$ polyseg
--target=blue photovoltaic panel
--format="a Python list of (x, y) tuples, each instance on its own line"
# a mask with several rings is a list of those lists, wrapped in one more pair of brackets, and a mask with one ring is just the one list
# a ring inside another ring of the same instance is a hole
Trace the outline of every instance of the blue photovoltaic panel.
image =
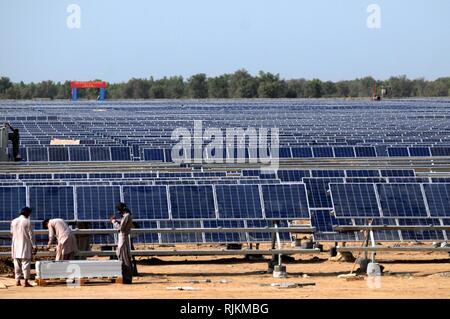
[(330, 188), (336, 217), (366, 217), (380, 217), (380, 213), (377, 201), (374, 185), (372, 184), (364, 184), (330, 184)]
[(346, 176), (349, 177), (379, 177), (380, 175), (379, 171), (377, 170), (346, 170)]
[(332, 215), (330, 210), (311, 210), (311, 226), (316, 228), (314, 235), (314, 240), (329, 241), (352, 241), (356, 240), (355, 232), (345, 232), (339, 233), (334, 231), (333, 226), (336, 225), (352, 225), (351, 220), (349, 219), (337, 219)]
[(279, 150), (279, 157), (282, 158), (292, 158), (291, 149), (288, 147), (280, 147)]
[(49, 150), (49, 161), (68, 161), (69, 159), (68, 149), (63, 147), (50, 147)]
[(313, 151), (314, 157), (334, 157), (333, 148), (331, 147), (313, 147)]
[(410, 147), (409, 150), (410, 156), (431, 156), (430, 148), (428, 147)]
[(262, 218), (262, 211), (258, 185), (217, 185), (216, 189), (219, 218), (225, 219), (230, 218)]
[(184, 219), (207, 218), (216, 218), (214, 205), (213, 190), (211, 186), (169, 186), (170, 198), (172, 217), (175, 219)]
[(381, 145), (382, 146), (377, 146), (375, 147), (376, 151), (377, 157), (387, 157), (388, 155), (387, 146)]
[(312, 158), (313, 156), (312, 151), (310, 147), (302, 147), (298, 148), (293, 148), (291, 149), (293, 158)]
[(127, 161), (131, 160), (130, 148), (128, 147), (111, 147), (111, 160), (114, 161)]
[[(405, 230), (401, 230), (402, 239), (405, 241), (407, 240), (416, 241), (431, 241), (444, 240), (444, 231), (426, 230), (410, 231)], [(418, 226), (429, 226), (433, 225), (438, 227), (440, 224), (439, 220), (430, 218), (425, 219), (399, 219), (399, 225)]]
[(111, 161), (110, 147), (90, 147), (90, 155), (91, 161)]
[(120, 196), (120, 187), (116, 186), (79, 186), (76, 188), (77, 198), (77, 205), (78, 219), (83, 220), (108, 220), (112, 215), (116, 214), (115, 206), (121, 201)]
[(349, 177), (351, 178), (347, 178), (344, 180), (348, 183), (386, 183), (386, 178), (376, 177)]
[(388, 183), (427, 183), (429, 182), (429, 178), (425, 177), (389, 177), (388, 179)]
[(38, 173), (34, 174), (19, 174), (18, 177), (19, 180), (51, 180), (52, 178), (52, 174)]
[(415, 175), (415, 174), (414, 170), (410, 169), (406, 170), (401, 170), (389, 169), (387, 170), (380, 170), (382, 178), (383, 177), (414, 177)]
[(291, 182), (296, 181), (301, 182), (304, 176), (305, 177), (310, 177), (310, 172), (307, 170), (277, 170), (277, 175), (280, 180), (284, 182)]
[(450, 147), (433, 147), (432, 146), (431, 151), (432, 156), (450, 156)]
[(421, 189), (419, 184), (378, 184), (377, 187), (384, 218), (385, 217), (414, 217), (418, 218), (427, 216), (427, 213)]
[[(205, 241), (209, 243), (239, 243), (248, 241), (245, 233), (213, 233), (205, 232)], [(242, 220), (214, 220), (210, 221), (206, 220), (202, 223), (204, 228), (245, 228), (244, 221)]]
[(388, 155), (392, 157), (405, 157), (409, 156), (408, 149), (405, 147), (391, 147), (393, 148), (388, 148)]
[[(165, 244), (190, 243), (203, 243), (203, 238), (202, 233), (161, 233), (161, 242)], [(197, 220), (187, 220), (182, 221), (160, 221), (160, 228), (171, 228), (169, 229), (178, 228), (201, 228), (201, 222)]]
[(90, 161), (89, 148), (85, 147), (72, 147), (74, 148), (69, 148), (69, 152), (70, 160), (73, 161)]
[(450, 218), (450, 184), (439, 183), (437, 184), (423, 184), (424, 189), (431, 217), (435, 217)]
[(73, 186), (51, 186), (37, 187), (29, 187), (29, 196), (30, 206), (33, 210), (32, 217), (33, 220), (42, 220), (46, 218), (61, 218), (67, 220), (74, 220), (74, 209)]
[(310, 219), (305, 186), (304, 184), (294, 184), (290, 185), (261, 185), (264, 200), (265, 214), (267, 219)]
[[(400, 241), (400, 234), (398, 230), (377, 230), (373, 232), (374, 236), (375, 241)], [(397, 225), (396, 221), (395, 219), (379, 218), (381, 219), (377, 218), (376, 219), (372, 219), (372, 225), (379, 225), (383, 226), (386, 225), (393, 226)], [(369, 224), (369, 220), (361, 218), (362, 219), (354, 219), (355, 223), (353, 224), (358, 225), (367, 225)]]
[(124, 201), (132, 211), (134, 219), (169, 219), (167, 196), (166, 187), (164, 186), (124, 186), (123, 189)]
[(26, 204), (26, 187), (12, 187), (0, 187), (0, 221), (10, 221), (15, 218), (18, 217), (21, 210)]
[(355, 147), (355, 151), (356, 157), (376, 157), (375, 147)]
[(48, 149), (44, 147), (40, 147), (36, 148), (29, 148), (27, 149), (28, 157), (28, 161), (32, 161), (47, 162), (48, 160)]
[[(249, 242), (267, 242), (271, 241), (274, 233), (266, 232), (248, 232)], [(247, 220), (246, 223), (248, 228), (255, 228), (274, 227), (274, 225), (271, 221), (263, 220)], [(279, 233), (281, 241), (286, 242), (290, 242), (291, 238), (290, 233), (286, 232)], [(278, 227), (288, 227), (287, 221), (282, 221), (278, 223)]]
[(331, 201), (331, 197), (329, 193), (329, 183), (342, 183), (344, 179), (340, 178), (304, 178), (304, 182), (306, 186), (310, 208), (332, 208), (333, 206)]
[(164, 161), (164, 149), (144, 149), (143, 152), (144, 156), (144, 160), (149, 161)]
[(351, 157), (355, 157), (355, 151), (353, 147), (335, 147), (334, 149), (335, 157), (340, 158)]
[[(159, 237), (157, 233), (147, 233), (145, 234), (136, 234), (131, 237), (133, 244), (159, 244)], [(156, 221), (134, 221), (134, 227), (132, 228), (147, 229), (157, 229), (158, 225)], [(134, 215), (133, 218), (135, 217)]]
[(345, 172), (342, 170), (312, 170), (312, 177), (345, 177)]

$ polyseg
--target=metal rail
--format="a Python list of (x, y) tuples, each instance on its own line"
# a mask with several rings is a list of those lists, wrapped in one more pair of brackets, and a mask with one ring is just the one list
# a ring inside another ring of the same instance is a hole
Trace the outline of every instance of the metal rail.
[(395, 230), (416, 231), (424, 230), (433, 231), (450, 231), (450, 225), (442, 226), (426, 225), (422, 226), (418, 225), (419, 226), (399, 225), (362, 225), (360, 226), (333, 226), (334, 230), (339, 232), (362, 231), (367, 231), (374, 230), (372, 231), (391, 230)]
[[(278, 249), (256, 250), (245, 249), (239, 250), (222, 249), (194, 250), (132, 250), (132, 256), (204, 256), (227, 255), (276, 255), (281, 254), (285, 255), (302, 254), (313, 254), (321, 251), (318, 249)], [(105, 257), (116, 256), (116, 251), (80, 251), (77, 255), (85, 257)], [(55, 252), (45, 251), (41, 251), (36, 254), (36, 257), (55, 257)], [(0, 257), (10, 257), (12, 253), (8, 252), (0, 252)]]
[[(139, 229), (132, 229), (130, 234), (136, 234), (181, 233), (275, 233), (279, 232), (302, 233), (315, 233), (315, 227), (281, 227), (277, 228), (273, 227), (249, 228), (244, 228), (239, 228), (158, 228), (152, 229), (145, 228)], [(116, 234), (119, 232), (114, 229), (75, 229), (71, 231), (76, 235), (101, 235)], [(48, 230), (36, 230), (33, 234), (40, 235), (48, 234)], [(5, 237), (10, 237), (10, 231), (0, 231), (0, 236)]]
[(336, 248), (338, 252), (422, 252), (426, 251), (431, 252), (450, 252), (450, 247), (444, 247), (422, 246), (394, 246), (396, 247), (390, 246), (378, 246), (374, 247), (366, 246), (368, 247), (362, 246), (337, 246)]

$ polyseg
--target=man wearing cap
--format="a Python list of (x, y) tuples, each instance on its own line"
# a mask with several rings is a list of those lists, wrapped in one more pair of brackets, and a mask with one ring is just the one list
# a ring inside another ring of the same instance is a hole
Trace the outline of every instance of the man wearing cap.
[(62, 219), (58, 218), (52, 219), (45, 219), (42, 224), (44, 229), (48, 229), (49, 233), (49, 239), (47, 248), (49, 249), (55, 240), (55, 238), (57, 242), (56, 249), (56, 261), (63, 260), (73, 260), (78, 250), (77, 243), (75, 236), (66, 222)]
[(24, 207), (21, 211), (20, 216), (14, 219), (11, 224), (12, 244), (12, 256), (14, 263), (14, 268), (16, 283), (17, 286), (21, 286), (21, 278), (25, 279), (24, 286), (27, 287), (32, 287), (29, 283), (32, 256), (36, 249), (34, 246), (34, 236), (30, 218), (32, 210), (28, 207)]

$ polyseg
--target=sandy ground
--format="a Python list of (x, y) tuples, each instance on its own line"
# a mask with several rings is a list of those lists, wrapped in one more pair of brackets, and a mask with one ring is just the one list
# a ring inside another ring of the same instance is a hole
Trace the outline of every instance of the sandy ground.
[[(378, 282), (371, 282), (366, 278), (353, 282), (336, 276), (349, 273), (353, 263), (330, 261), (326, 252), (319, 255), (307, 255), (297, 256), (295, 262), (287, 263), (288, 279), (277, 279), (266, 273), (267, 261), (248, 261), (240, 257), (173, 257), (161, 258), (157, 264), (142, 262), (137, 266), (142, 276), (136, 277), (134, 285), (125, 285), (106, 283), (93, 283), (78, 287), (69, 287), (64, 284), (27, 288), (13, 286), (14, 280), (6, 274), (0, 276), (0, 284), (5, 284), (8, 288), (0, 290), (0, 298), (160, 298), (164, 299), (175, 298), (300, 298), (450, 298), (450, 259), (448, 254), (442, 253), (384, 253), (378, 255), (378, 260), (385, 268), (385, 273)], [(307, 283), (312, 282), (316, 285), (300, 288), (287, 288), (271, 287), (270, 284), (283, 282)], [(190, 286), (195, 290), (171, 290), (166, 287)]]

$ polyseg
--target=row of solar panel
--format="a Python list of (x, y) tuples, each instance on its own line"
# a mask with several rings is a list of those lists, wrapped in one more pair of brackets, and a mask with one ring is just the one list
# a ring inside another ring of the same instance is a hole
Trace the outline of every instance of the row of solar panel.
[[(171, 244), (190, 243), (194, 244), (201, 243), (219, 243), (217, 244), (237, 243), (270, 242), (272, 239), (272, 233), (266, 232), (230, 232), (225, 233), (209, 232), (206, 231), (202, 233), (181, 233), (141, 234), (133, 236), (133, 244)], [(190, 220), (186, 221), (145, 221), (135, 222), (135, 228), (156, 229), (195, 228), (203, 228), (207, 229), (212, 228), (261, 228), (273, 226), (271, 222), (266, 220), (229, 220), (225, 221), (215, 220)], [(91, 244), (113, 244), (117, 243), (117, 238), (112, 234), (108, 235), (91, 235), (89, 239)], [(98, 229), (111, 229), (111, 224), (106, 222), (84, 222), (81, 228)], [(37, 235), (36, 240), (37, 244), (45, 245), (48, 241), (48, 237)], [(287, 242), (291, 241), (291, 235), (286, 232), (282, 232), (279, 237), (283, 242)], [(0, 238), (0, 246), (10, 246), (10, 238)], [(9, 230), (10, 223), (0, 223), (0, 230)], [(280, 222), (278, 226), (285, 227), (289, 225), (285, 222)], [(72, 226), (80, 228), (80, 223)], [(35, 229), (40, 229), (40, 225), (35, 225)]]
[(47, 217), (59, 217), (69, 220), (108, 220), (113, 213), (115, 205), (122, 200), (128, 204), (135, 218), (145, 220), (180, 219), (309, 219), (309, 213), (305, 184), (277, 185), (224, 185), (192, 186), (121, 186), (44, 186), (22, 187), (0, 187), (0, 220), (10, 220), (16, 216), (20, 208), (28, 204), (33, 208), (33, 219), (41, 220)]
[[(244, 149), (218, 149), (217, 156), (215, 150), (211, 150), (211, 159), (243, 158), (248, 159), (255, 159), (270, 156), (277, 158), (355, 158), (378, 157), (419, 157), (442, 156), (450, 156), (450, 147), (440, 146), (429, 147), (425, 146), (417, 147), (400, 147), (378, 146), (356, 146), (324, 147), (280, 147), (276, 156), (272, 154), (266, 154), (266, 149), (264, 154), (260, 154), (259, 150), (246, 148)], [(173, 162), (173, 157), (172, 149), (149, 148), (143, 150), (143, 159), (147, 161), (152, 161)], [(183, 149), (177, 154), (177, 158), (193, 159), (193, 153), (192, 149)]]
[(330, 188), (331, 196), (335, 213), (337, 218), (428, 218), (450, 218), (450, 184), (442, 183), (430, 184), (336, 184), (331, 183)]
[(304, 177), (315, 177), (319, 178), (326, 177), (346, 177), (350, 178), (367, 177), (415, 177), (415, 171), (411, 169), (353, 170), (291, 170), (281, 169), (276, 171), (250, 170), (246, 169), (241, 171), (203, 171), (175, 172), (168, 172), (156, 171), (152, 172), (112, 173), (21, 173), (17, 174), (13, 173), (0, 173), (0, 180), (62, 180), (105, 179), (109, 180), (114, 179), (145, 179), (186, 178), (193, 178), (250, 177), (255, 177), (267, 179), (278, 178), (282, 181), (296, 181), (301, 182)]
[[(311, 224), (315, 229), (314, 239), (321, 241), (364, 241), (364, 234), (360, 232), (347, 232), (337, 233), (332, 226), (364, 225), (368, 225), (368, 220), (364, 219), (336, 218), (331, 210), (313, 210), (311, 213)], [(378, 230), (373, 232), (375, 241), (392, 241), (396, 242), (401, 241), (445, 241), (450, 239), (450, 231), (422, 230)], [(373, 225), (420, 226), (441, 226), (450, 225), (450, 219), (423, 218), (421, 219), (417, 218), (399, 219), (380, 218), (371, 220)]]
[(131, 148), (124, 146), (101, 146), (79, 147), (50, 146), (52, 147), (29, 147), (21, 149), (21, 155), (24, 161), (37, 162), (65, 162), (69, 161), (76, 162), (101, 161), (131, 161)]

